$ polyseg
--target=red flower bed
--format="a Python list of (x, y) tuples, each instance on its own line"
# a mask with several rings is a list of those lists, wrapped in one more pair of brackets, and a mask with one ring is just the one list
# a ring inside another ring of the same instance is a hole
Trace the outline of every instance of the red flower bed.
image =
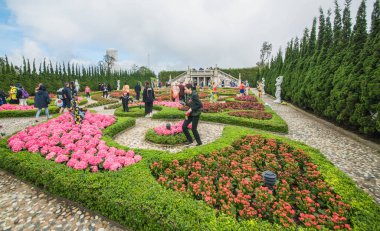
[(237, 96), (236, 95), (235, 100), (244, 101), (248, 101), (257, 102), (257, 101), (256, 97), (255, 97), (251, 95), (243, 95), (241, 96)]
[[(110, 93), (110, 97), (112, 98), (116, 98), (118, 99), (123, 96), (123, 92), (121, 91), (111, 91)], [(136, 95), (135, 91), (134, 90), (130, 90), (130, 96), (131, 96), (135, 97)]]
[[(167, 188), (191, 194), (194, 198), (202, 200), (215, 209), (240, 219), (260, 218), (289, 227), (302, 226), (320, 229), (324, 228), (331, 229), (350, 229), (350, 223), (347, 217), (349, 210), (349, 205), (344, 202), (322, 178), (318, 168), (302, 150), (296, 149), (272, 139), (265, 139), (260, 136), (247, 136), (235, 142), (232, 146), (206, 155), (201, 155), (180, 163), (176, 159), (170, 163), (154, 162), (150, 167), (158, 182)], [(262, 173), (267, 170), (275, 172), (278, 177), (277, 183), (273, 191), (266, 187), (263, 180)]]
[(272, 114), (270, 113), (265, 112), (261, 111), (232, 111), (234, 112), (229, 112), (228, 115), (233, 116), (239, 117), (252, 118), (262, 120), (268, 120), (272, 118)]
[[(258, 110), (262, 111), (266, 109), (265, 108), (263, 104), (256, 102), (252, 102), (249, 101), (245, 102), (235, 102), (217, 103), (203, 102), (203, 105), (202, 112), (209, 113), (213, 113), (236, 109), (237, 110)], [(183, 106), (178, 108), (180, 110), (185, 111), (189, 109), (187, 106)]]

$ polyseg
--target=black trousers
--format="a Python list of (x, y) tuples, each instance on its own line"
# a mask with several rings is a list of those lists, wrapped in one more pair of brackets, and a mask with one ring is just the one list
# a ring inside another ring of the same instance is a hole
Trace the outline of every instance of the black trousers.
[(123, 99), (122, 98), (123, 111), (125, 112), (129, 112), (129, 108), (128, 103), (129, 105), (129, 100)]
[(153, 102), (145, 102), (145, 115), (146, 115), (152, 112), (153, 104)]
[(189, 132), (188, 127), (189, 124), (192, 123), (192, 132), (196, 141), (198, 144), (202, 144), (199, 134), (197, 130), (198, 123), (200, 118), (200, 115), (196, 116), (189, 116), (187, 120), (185, 120), (182, 126), (183, 131), (186, 137), (189, 142), (193, 142), (192, 138)]
[(136, 100), (139, 100), (140, 98), (140, 92), (136, 92)]

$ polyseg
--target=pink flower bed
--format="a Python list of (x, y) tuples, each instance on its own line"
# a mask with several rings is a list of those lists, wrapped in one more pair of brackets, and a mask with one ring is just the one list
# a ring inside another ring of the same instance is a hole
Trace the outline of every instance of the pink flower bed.
[(18, 152), (24, 150), (34, 153), (39, 153), (48, 160), (53, 160), (58, 163), (62, 163), (72, 168), (79, 170), (90, 169), (93, 173), (103, 169), (113, 171), (120, 169), (123, 167), (139, 162), (142, 158), (140, 155), (136, 155), (132, 150), (128, 151), (120, 150), (114, 147), (108, 147), (105, 142), (101, 140), (102, 134), (101, 130), (115, 122), (115, 117), (97, 114), (92, 114), (87, 112), (85, 117), (81, 125), (74, 124), (72, 117), (68, 112), (55, 119), (50, 120), (46, 123), (40, 124), (33, 127), (29, 127), (13, 136), (8, 140), (8, 144), (13, 152)]
[(33, 106), (23, 106), (11, 104), (4, 104), (0, 106), (0, 111), (9, 110), (22, 110), (20, 111), (32, 110), (36, 108)]
[(154, 104), (155, 105), (170, 107), (177, 108), (181, 106), (182, 105), (178, 102), (164, 101), (158, 102), (160, 101), (155, 101)]
[[(181, 121), (176, 124), (172, 125), (170, 130), (166, 128), (166, 125), (163, 125), (159, 127), (154, 128), (154, 131), (159, 135), (166, 135), (166, 136), (178, 134), (183, 132), (182, 127), (184, 121)], [(190, 128), (191, 130), (192, 126), (190, 123), (188, 126), (189, 130)]]

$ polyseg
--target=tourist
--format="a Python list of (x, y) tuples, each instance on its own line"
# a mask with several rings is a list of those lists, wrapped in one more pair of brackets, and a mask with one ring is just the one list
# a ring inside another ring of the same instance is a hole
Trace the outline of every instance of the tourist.
[(140, 82), (137, 82), (137, 83), (134, 89), (135, 89), (136, 95), (136, 100), (140, 100), (141, 87)]
[(20, 90), (21, 94), (19, 95), (21, 95), (19, 99), (21, 107), (22, 106), (27, 106), (27, 100), (29, 97), (29, 93), (25, 90), (23, 86), (20, 86)]
[(78, 94), (78, 92), (74, 82), (72, 80), (70, 83), (70, 87), (72, 98), (75, 98)]
[(98, 91), (102, 91), (102, 84), (100, 83), (98, 83)]
[(177, 82), (176, 81), (172, 87), (172, 101), (177, 102), (179, 102), (179, 97), (180, 89)]
[(60, 113), (63, 113), (66, 107), (67, 109), (71, 108), (71, 104), (72, 96), (70, 86), (68, 82), (67, 83), (66, 81), (65, 86), (62, 91), (62, 98), (63, 103), (61, 109), (60, 108)]
[(183, 102), (185, 101), (185, 88), (183, 82), (181, 82), (179, 86), (179, 100)]
[(9, 103), (12, 104), (19, 104), (19, 99), (17, 98), (17, 94), (18, 90), (16, 86), (12, 83), (10, 85), (9, 95), (10, 99)]
[(245, 87), (243, 82), (242, 81), (239, 88), (240, 94), (240, 96), (244, 95), (245, 91)]
[(188, 126), (191, 122), (192, 124), (192, 132), (197, 143), (197, 146), (202, 145), (202, 144), (199, 133), (198, 134), (197, 128), (201, 113), (201, 110), (203, 106), (199, 98), (199, 96), (197, 92), (193, 90), (193, 86), (190, 84), (186, 84), (185, 87), (185, 93), (190, 95), (189, 100), (185, 104), (191, 108), (186, 112), (186, 118), (182, 126), (183, 131), (187, 139), (186, 145), (189, 145), (193, 143), (193, 141), (188, 130)]
[(34, 106), (39, 109), (38, 110), (36, 114), (36, 122), (39, 122), (38, 119), (42, 109), (43, 108), (45, 109), (45, 113), (48, 120), (50, 117), (48, 107), (48, 106), (51, 101), (51, 100), (45, 86), (41, 84), (39, 84), (38, 90), (35, 95), (35, 99)]
[(126, 93), (125, 95), (121, 97), (123, 109), (124, 112), (129, 112), (129, 101), (133, 102), (132, 98), (131, 98), (129, 93)]
[(103, 83), (102, 85), (103, 97), (103, 98), (107, 98), (108, 96), (108, 92), (107, 85)]
[(6, 95), (4, 91), (0, 89), (0, 106), (4, 104), (6, 104)]
[(148, 81), (146, 81), (143, 93), (143, 101), (145, 104), (145, 116), (147, 117), (151, 117), (152, 115), (153, 102), (155, 98), (154, 94), (154, 90), (150, 85)]
[(112, 88), (110, 84), (107, 85), (108, 92), (109, 94), (112, 90)]
[(86, 86), (85, 89), (85, 93), (87, 98), (89, 99), (90, 98), (90, 94), (91, 90), (89, 86)]

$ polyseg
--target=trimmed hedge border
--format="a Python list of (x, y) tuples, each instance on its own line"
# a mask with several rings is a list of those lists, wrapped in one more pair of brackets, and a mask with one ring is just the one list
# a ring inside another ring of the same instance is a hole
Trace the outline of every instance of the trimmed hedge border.
[[(233, 126), (226, 126), (221, 137), (213, 143), (185, 150), (177, 154), (159, 151), (143, 150), (136, 150), (144, 157), (141, 162), (116, 172), (91, 173), (87, 171), (78, 171), (45, 159), (40, 156), (25, 152), (13, 153), (7, 148), (6, 139), (0, 140), (0, 167), (7, 170), (53, 194), (61, 196), (80, 203), (92, 210), (97, 211), (127, 227), (139, 230), (273, 230), (282, 230), (286, 228), (258, 219), (238, 222), (232, 217), (224, 215), (217, 216), (214, 210), (203, 202), (195, 200), (185, 194), (166, 189), (158, 184), (149, 169), (149, 164), (160, 160), (169, 162), (175, 159), (182, 160), (191, 158), (200, 154), (204, 154), (227, 147), (234, 141), (248, 134), (260, 134), (265, 138), (273, 138), (305, 151), (318, 166), (324, 180), (334, 188), (335, 192), (342, 196), (343, 200), (349, 203), (351, 207), (351, 219), (353, 230), (376, 230), (380, 225), (380, 207), (347, 176), (324, 157), (320, 152), (301, 143), (281, 137), (250, 129)], [(135, 124), (134, 118), (118, 118), (116, 123), (103, 130), (104, 139), (109, 145), (112, 136)], [(298, 230), (308, 230), (303, 227)]]
[[(8, 110), (0, 111), (0, 118), (19, 117), (33, 117), (36, 115), (37, 109), (33, 109), (31, 110), (23, 110), (25, 111), (19, 110)], [(49, 114), (55, 114), (59, 112), (59, 108), (56, 106), (49, 106)], [(45, 111), (45, 109), (42, 109), (41, 115), (44, 115)]]
[[(132, 106), (134, 107), (129, 107), (129, 112), (124, 112), (122, 107), (117, 108), (114, 113), (115, 116), (122, 117), (144, 117), (145, 115), (145, 109), (143, 105), (140, 110), (139, 106)], [(154, 110), (162, 110), (163, 107), (155, 105), (153, 107)]]
[[(285, 121), (272, 110), (269, 106), (265, 106), (265, 111), (263, 112), (271, 113), (273, 117), (269, 120), (261, 120), (250, 118), (237, 117), (228, 115), (229, 111), (217, 113), (202, 113), (200, 119), (204, 121), (208, 121), (241, 126), (260, 129), (268, 131), (287, 133), (288, 131), (288, 126)], [(177, 108), (172, 108), (164, 107), (161, 111), (153, 115), (153, 119), (184, 119), (185, 115), (183, 111), (178, 110)], [(239, 111), (237, 110), (231, 110), (234, 111)]]

